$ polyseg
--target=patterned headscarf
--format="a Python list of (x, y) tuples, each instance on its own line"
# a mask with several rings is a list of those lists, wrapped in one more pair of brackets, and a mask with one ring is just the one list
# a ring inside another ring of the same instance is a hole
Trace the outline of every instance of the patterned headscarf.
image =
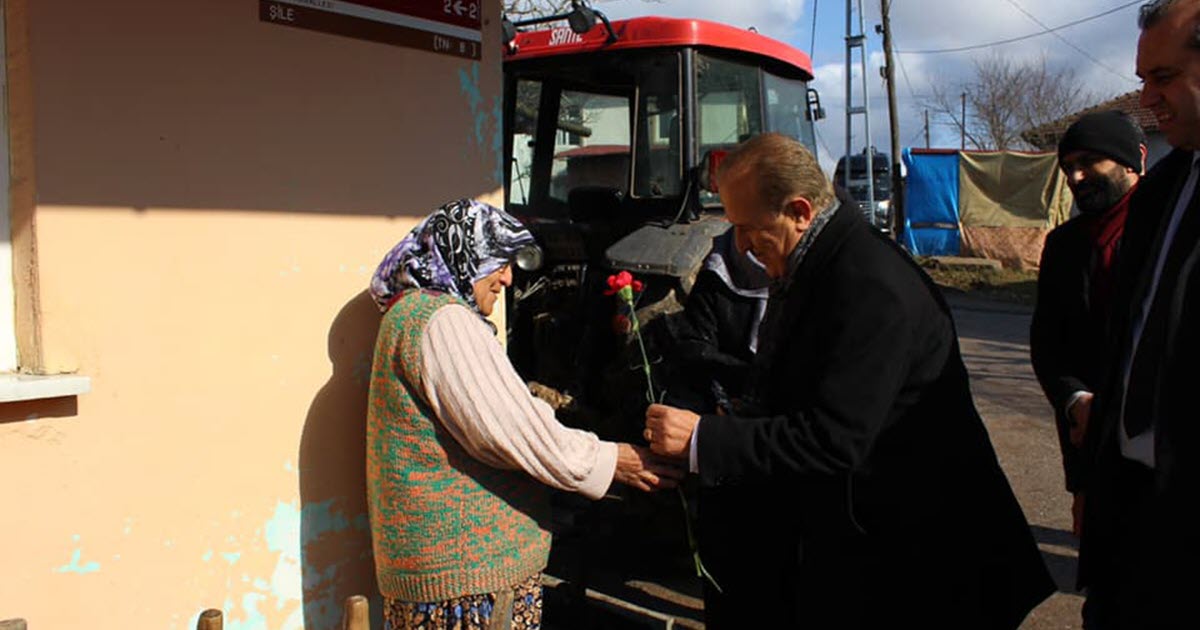
[(386, 311), (392, 300), (405, 289), (420, 288), (450, 293), (478, 310), (474, 297), (474, 283), (510, 263), (521, 248), (534, 243), (534, 238), (516, 218), (488, 204), (469, 199), (461, 199), (441, 206), (417, 226), (385, 256), (371, 279), (370, 294), (382, 312)]

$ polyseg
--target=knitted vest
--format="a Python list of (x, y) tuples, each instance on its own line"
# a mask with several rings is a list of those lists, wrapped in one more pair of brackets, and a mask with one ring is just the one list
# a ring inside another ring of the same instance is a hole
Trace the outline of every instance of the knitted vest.
[(378, 585), (383, 595), (409, 602), (436, 602), (470, 594), (502, 591), (546, 567), (551, 535), (537, 524), (549, 515), (549, 491), (523, 472), (495, 469), (472, 458), (445, 429), (424, 399), (421, 383), (421, 341), (429, 319), (439, 307), (463, 302), (444, 294), (413, 290), (403, 293), (383, 317), (377, 339), (371, 380), (367, 426), (367, 472), (368, 502)]

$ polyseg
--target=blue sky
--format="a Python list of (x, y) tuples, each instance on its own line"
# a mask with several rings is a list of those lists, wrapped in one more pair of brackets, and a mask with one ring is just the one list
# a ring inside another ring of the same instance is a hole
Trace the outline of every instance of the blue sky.
[[(1070, 67), (1096, 102), (1139, 88), (1134, 72), (1137, 3), (1062, 30), (1016, 42), (973, 51), (937, 54), (899, 54), (897, 78), (901, 146), (924, 146), (924, 109), (934, 84), (948, 85), (970, 75), (973, 60), (996, 54), (1031, 60), (1044, 56), (1051, 67)], [(814, 61), (815, 85), (819, 90), (829, 118), (818, 123), (822, 162), (827, 168), (845, 148), (844, 96), (846, 0), (593, 0), (593, 5), (613, 19), (647, 15), (702, 18), (755, 29), (810, 53)], [(899, 51), (936, 50), (978, 45), (1037, 33), (1127, 5), (1128, 0), (892, 0), (893, 46)], [(873, 32), (881, 14), (879, 0), (863, 0), (869, 54), (868, 69), (873, 144), (885, 152), (890, 146), (884, 86), (876, 68), (883, 65), (881, 37)], [(931, 146), (958, 148), (960, 135), (948, 120), (931, 115)], [(856, 151), (863, 147), (861, 117), (856, 123)]]

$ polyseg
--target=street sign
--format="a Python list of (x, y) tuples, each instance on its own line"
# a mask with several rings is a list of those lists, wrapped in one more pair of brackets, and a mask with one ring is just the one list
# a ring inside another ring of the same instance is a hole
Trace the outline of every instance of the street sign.
[(260, 0), (260, 21), (394, 45), (419, 49), (472, 59), (480, 59), (482, 36), (481, 0)]

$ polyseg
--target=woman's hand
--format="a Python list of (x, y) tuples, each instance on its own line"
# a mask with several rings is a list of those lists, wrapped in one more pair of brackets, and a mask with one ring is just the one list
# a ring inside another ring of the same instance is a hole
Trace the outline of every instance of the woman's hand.
[(677, 463), (667, 462), (654, 455), (648, 448), (623, 443), (619, 443), (617, 461), (614, 480), (644, 491), (650, 491), (675, 487), (686, 473)]

